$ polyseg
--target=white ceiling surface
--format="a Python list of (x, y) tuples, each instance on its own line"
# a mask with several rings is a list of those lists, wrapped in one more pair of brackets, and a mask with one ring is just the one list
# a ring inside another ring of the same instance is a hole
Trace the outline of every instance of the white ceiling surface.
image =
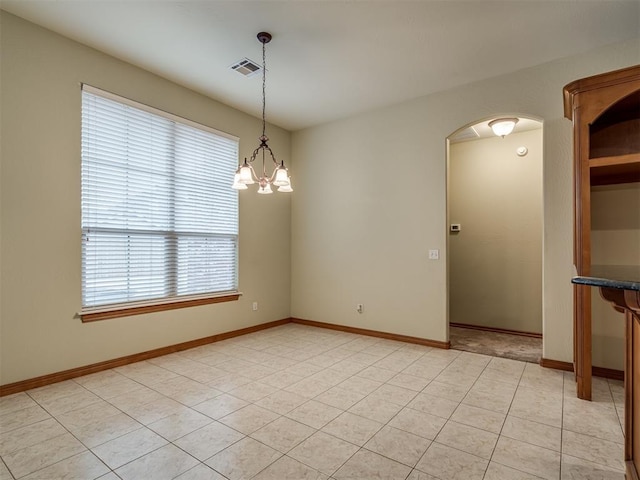
[(0, 8), (183, 85), (253, 115), (260, 116), (261, 76), (246, 78), (227, 67), (245, 56), (261, 64), (261, 46), (255, 36), (262, 29), (274, 35), (267, 47), (267, 120), (289, 130), (296, 130), (561, 58), (639, 36), (640, 26), (640, 2), (621, 0), (530, 0), (486, 1), (482, 0), (346, 1), (286, 0), (282, 1), (60, 0), (1, 0)]

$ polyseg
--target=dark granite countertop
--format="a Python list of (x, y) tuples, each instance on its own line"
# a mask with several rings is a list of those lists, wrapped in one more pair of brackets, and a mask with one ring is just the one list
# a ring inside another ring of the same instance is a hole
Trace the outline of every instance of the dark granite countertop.
[(571, 279), (572, 283), (601, 287), (615, 288), (620, 289), (640, 291), (640, 266), (616, 265), (592, 265), (590, 276), (577, 276)]

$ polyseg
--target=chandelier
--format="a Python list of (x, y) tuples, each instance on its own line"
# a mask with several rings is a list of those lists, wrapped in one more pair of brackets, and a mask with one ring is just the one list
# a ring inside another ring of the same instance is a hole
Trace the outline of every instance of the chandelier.
[[(260, 144), (253, 152), (249, 160), (245, 157), (244, 161), (238, 168), (235, 174), (232, 188), (238, 190), (243, 190), (247, 189), (249, 185), (257, 183), (259, 185), (258, 190), (258, 194), (273, 194), (272, 185), (278, 187), (278, 192), (292, 192), (291, 180), (287, 169), (284, 164), (284, 161), (278, 162), (268, 144), (269, 140), (265, 133), (266, 125), (265, 115), (266, 107), (266, 74), (265, 45), (270, 42), (272, 38), (271, 34), (264, 32), (259, 32), (257, 38), (262, 44), (262, 134), (259, 138)], [(261, 156), (262, 162), (262, 170), (258, 177), (252, 165), (258, 156)], [(274, 169), (270, 176), (267, 172), (266, 159), (267, 153), (270, 157), (274, 165)]]

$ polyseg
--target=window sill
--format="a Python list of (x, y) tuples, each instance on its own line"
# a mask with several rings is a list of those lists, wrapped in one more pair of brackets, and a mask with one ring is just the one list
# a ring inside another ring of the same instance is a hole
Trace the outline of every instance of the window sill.
[(94, 312), (88, 311), (79, 315), (83, 323), (110, 319), (157, 312), (190, 307), (238, 300), (241, 292), (223, 295), (191, 299), (146, 305), (119, 306), (112, 309), (107, 309)]

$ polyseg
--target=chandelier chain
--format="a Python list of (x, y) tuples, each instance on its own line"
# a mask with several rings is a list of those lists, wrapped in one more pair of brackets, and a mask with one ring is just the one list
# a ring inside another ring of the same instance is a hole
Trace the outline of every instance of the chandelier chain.
[(265, 137), (266, 127), (266, 61), (265, 48), (265, 44), (263, 41), (262, 46), (263, 73), (262, 86), (262, 136)]

